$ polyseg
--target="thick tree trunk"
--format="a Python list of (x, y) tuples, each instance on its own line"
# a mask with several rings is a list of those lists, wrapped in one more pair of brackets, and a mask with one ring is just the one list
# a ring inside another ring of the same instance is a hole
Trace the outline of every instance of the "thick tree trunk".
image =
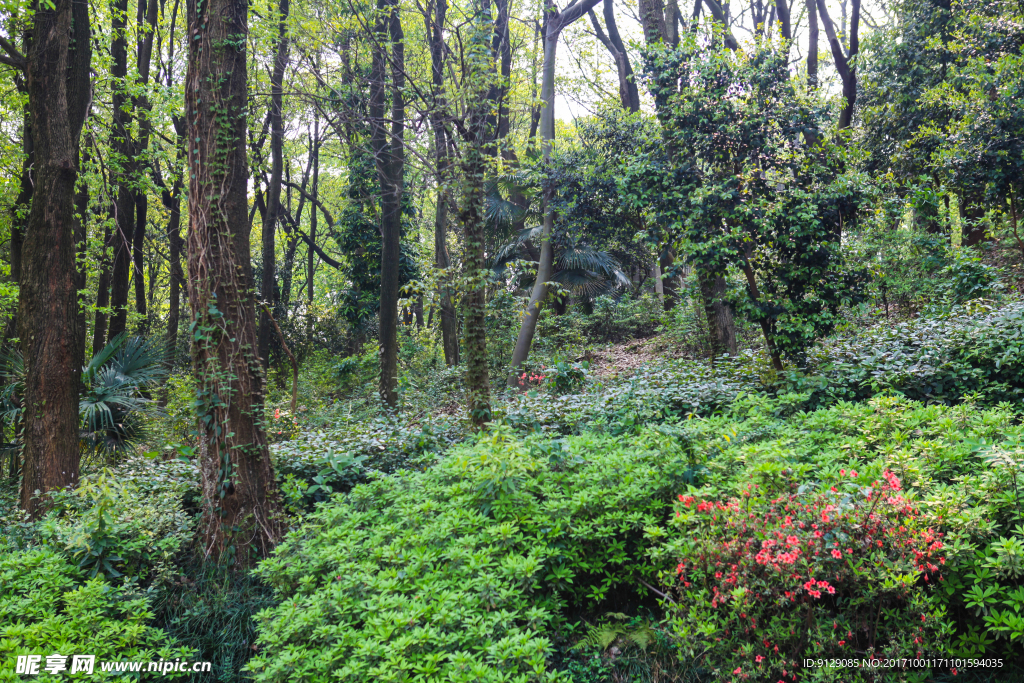
[(79, 474), (78, 393), (81, 373), (77, 289), (78, 274), (75, 265), (75, 189), (79, 163), (79, 139), (89, 100), (90, 37), (88, 4), (69, 0), (54, 0), (52, 6), (41, 1), (34, 6), (32, 39), (25, 62), (33, 140), (35, 190), (23, 246), (18, 321), (25, 368), (23, 435), (24, 466), (20, 505), (35, 517), (46, 507), (35, 495), (77, 484)]
[[(379, 311), (380, 375), (379, 391), (382, 401), (391, 408), (396, 408), (398, 403), (397, 384), (399, 271), (402, 197), (404, 188), (404, 38), (398, 3), (394, 0), (378, 0), (378, 9), (381, 15), (377, 30), (379, 36), (387, 35), (390, 40), (390, 58), (385, 51), (386, 46), (375, 41), (370, 88), (371, 141), (381, 193), (380, 229), (382, 238), (380, 307)], [(391, 63), (391, 88), (392, 106), (390, 132), (385, 117), (385, 71), (387, 63)]]
[[(266, 195), (267, 208), (262, 225), (262, 267), (261, 298), (264, 304), (276, 308), (277, 301), (275, 296), (276, 276), (276, 229), (281, 210), (280, 202), (283, 176), (283, 81), (289, 58), (289, 40), (286, 29), (286, 23), (290, 9), (288, 0), (280, 0), (278, 11), (278, 39), (271, 81), (270, 120), (271, 170)], [(266, 309), (260, 308), (258, 335), (258, 350), (264, 368), (269, 367), (270, 355), (270, 344), (273, 332), (270, 316)]]
[(715, 358), (726, 353), (736, 355), (738, 351), (735, 326), (731, 308), (723, 299), (727, 286), (724, 276), (711, 274), (705, 271), (699, 271), (699, 282), (706, 316), (708, 321), (710, 341), (710, 358), (713, 362)]
[(243, 0), (187, 0), (189, 51), (185, 86), (189, 174), (188, 290), (195, 328), (192, 351), (196, 381), (204, 502), (203, 533), (206, 554), (243, 569), (267, 554), (280, 537), (284, 527), (263, 425), (264, 399), (263, 376), (258, 355), (248, 227), (246, 129), (247, 85), (246, 42), (248, 36), (247, 5)]

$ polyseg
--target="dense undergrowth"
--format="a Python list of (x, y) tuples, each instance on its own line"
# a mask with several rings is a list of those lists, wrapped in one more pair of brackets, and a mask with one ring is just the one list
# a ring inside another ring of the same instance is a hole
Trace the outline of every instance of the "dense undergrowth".
[[(423, 380), (403, 387), (403, 412), (389, 415), (359, 397), (361, 360), (315, 361), (303, 372), (299, 411), (289, 412), (286, 392), (274, 386), (267, 413), (272, 453), (293, 532), (251, 576), (210, 566), (194, 542), (199, 496), (195, 450), (184, 424), (187, 381), (173, 380), (161, 428), (171, 438), (131, 455), (88, 460), (79, 489), (54, 495), (54, 508), (41, 522), (28, 522), (14, 509), (15, 490), (7, 483), (0, 498), (0, 679), (18, 680), (10, 667), (16, 655), (52, 646), (40, 633), (65, 633), (54, 647), (128, 660), (188, 658), (213, 662), (213, 672), (194, 680), (503, 681), (1014, 681), (1024, 675), (1024, 447), (1021, 301), (951, 303), (902, 322), (836, 335), (813, 348), (804, 366), (775, 371), (756, 348), (714, 363), (667, 356), (629, 373), (601, 374), (580, 355), (543, 355), (530, 370), (530, 390), (500, 395), (493, 424), (477, 436), (443, 407), (461, 400), (460, 384), (408, 334), (403, 364)], [(1001, 669), (943, 666), (884, 671), (804, 666), (804, 659), (876, 657), (1000, 659)], [(573, 322), (555, 320), (547, 331), (569, 340)], [(620, 312), (630, 326), (645, 308)]]

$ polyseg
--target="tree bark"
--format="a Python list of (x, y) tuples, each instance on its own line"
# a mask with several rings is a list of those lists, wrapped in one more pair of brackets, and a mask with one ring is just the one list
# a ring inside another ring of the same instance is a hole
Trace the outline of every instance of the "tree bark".
[(713, 363), (716, 358), (725, 353), (735, 356), (738, 352), (734, 322), (731, 309), (723, 299), (727, 287), (725, 278), (721, 275), (716, 275), (703, 271), (699, 271), (698, 275), (705, 312), (709, 323), (710, 345), (710, 359)]
[[(488, 161), (493, 158), (494, 135), (488, 128), (488, 113), (495, 104), (489, 98), (493, 91), (488, 87), (494, 74), (492, 56), (489, 50), (471, 52), (466, 60), (464, 83), (470, 108), (461, 165), (461, 189), (462, 203), (458, 212), (464, 235), (464, 264), (467, 275), (467, 291), (463, 294), (467, 405), (468, 417), (478, 428), (491, 419), (490, 389), (486, 347), (485, 212), (486, 195), (484, 181)], [(490, 22), (490, 5), (488, 0), (475, 2), (473, 19), (474, 43), (481, 44), (480, 36)]]
[[(543, 191), (543, 222), (541, 251), (537, 276), (512, 356), (511, 368), (507, 381), (509, 387), (520, 386), (518, 371), (528, 357), (539, 318), (548, 293), (548, 286), (553, 270), (553, 254), (554, 210), (552, 202), (553, 188), (548, 184)], [(555, 132), (555, 73), (557, 45), (561, 30), (587, 13), (597, 4), (598, 0), (579, 0), (561, 12), (556, 11), (551, 0), (547, 0), (544, 39), (544, 58), (542, 76), (541, 98), (544, 103), (540, 124), (540, 132), (545, 163), (549, 163)]]
[(77, 289), (78, 274), (75, 265), (75, 190), (79, 164), (79, 142), (90, 96), (90, 31), (88, 4), (71, 0), (54, 0), (52, 4), (37, 2), (34, 7), (32, 37), (25, 62), (33, 141), (35, 189), (23, 247), (18, 319), (20, 340), (25, 362), (22, 507), (36, 518), (45, 510), (46, 502), (34, 496), (77, 483), (79, 474), (78, 393), (81, 373)]
[[(383, 402), (391, 408), (397, 408), (398, 401), (397, 388), (397, 342), (401, 221), (401, 207), (404, 188), (404, 39), (398, 0), (378, 0), (377, 36), (374, 42), (370, 89), (370, 103), (371, 141), (381, 193), (380, 230), (382, 238), (380, 307), (379, 312), (380, 370), (379, 393)], [(385, 117), (386, 66), (389, 61), (391, 65), (391, 89), (392, 103), (390, 128)]]
[(190, 301), (194, 326), (192, 353), (196, 383), (204, 501), (203, 534), (206, 555), (244, 569), (269, 552), (281, 536), (284, 526), (263, 424), (264, 383), (258, 354), (248, 226), (246, 130), (247, 84), (246, 42), (248, 37), (247, 3), (242, 0), (187, 0), (189, 50), (185, 89), (190, 182), (188, 189), (189, 230), (187, 239)]

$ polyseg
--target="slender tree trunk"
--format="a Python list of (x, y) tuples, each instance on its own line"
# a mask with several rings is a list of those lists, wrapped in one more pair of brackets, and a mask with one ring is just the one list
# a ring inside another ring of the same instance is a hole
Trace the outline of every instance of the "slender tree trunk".
[(808, 52), (806, 61), (807, 69), (807, 82), (809, 89), (815, 89), (818, 85), (818, 62), (819, 28), (816, 0), (806, 0), (807, 11), (808, 15)]
[[(319, 178), (319, 159), (320, 143), (319, 118), (315, 114), (312, 150), (312, 165), (311, 194), (314, 200), (311, 205), (309, 237), (314, 244), (317, 238), (318, 218), (318, 212), (316, 204), (318, 200)], [(308, 292), (307, 296), (310, 308), (314, 299), (314, 281), (316, 261), (316, 254), (314, 249), (307, 249), (307, 276)], [(312, 313), (307, 313), (309, 326), (312, 327)]]
[(54, 0), (52, 5), (40, 1), (34, 5), (32, 37), (25, 61), (33, 140), (35, 190), (23, 246), (18, 321), (25, 366), (22, 507), (36, 517), (47, 507), (35, 495), (77, 484), (79, 474), (78, 391), (81, 373), (77, 289), (78, 274), (75, 265), (75, 187), (78, 174), (80, 134), (90, 99), (90, 31), (88, 4), (69, 0)]
[[(275, 296), (276, 276), (276, 229), (281, 210), (281, 196), (283, 173), (283, 81), (289, 58), (289, 41), (286, 24), (290, 9), (289, 0), (280, 0), (278, 10), (278, 30), (277, 45), (271, 81), (270, 116), (271, 169), (266, 195), (267, 208), (262, 225), (262, 267), (261, 298), (264, 303), (276, 309), (277, 301)], [(264, 368), (270, 367), (270, 346), (273, 330), (269, 314), (266, 309), (260, 308), (258, 339), (259, 354)]]
[(111, 277), (111, 255), (114, 249), (114, 241), (117, 235), (116, 228), (113, 232), (108, 225), (105, 230), (102, 254), (100, 258), (98, 283), (97, 284), (96, 312), (94, 320), (92, 347), (93, 355), (97, 354), (106, 344), (109, 316), (106, 310), (110, 303)]
[(451, 138), (447, 123), (448, 109), (444, 86), (444, 61), (445, 49), (443, 38), (447, 9), (447, 0), (436, 0), (432, 6), (434, 11), (432, 17), (428, 8), (424, 15), (432, 63), (432, 105), (430, 113), (430, 121), (434, 136), (434, 152), (437, 174), (438, 191), (435, 210), (434, 239), (435, 267), (446, 274), (440, 283), (438, 293), (439, 298), (442, 341), (446, 365), (450, 367), (458, 365), (460, 361), (456, 311), (450, 286), (450, 276), (447, 272), (451, 266), (447, 239), (451, 176), (450, 143)]
[[(75, 208), (76, 282), (76, 322), (75, 347), (76, 364), (79, 368), (83, 366), (85, 361), (87, 326), (86, 312), (85, 308), (78, 299), (80, 293), (85, 291), (87, 283), (87, 224), (90, 198), (88, 184), (79, 181), (75, 197)], [(89, 162), (89, 154), (87, 150), (81, 153), (81, 162), (83, 166)]]
[[(148, 309), (146, 293), (145, 262), (144, 253), (148, 214), (148, 193), (144, 190), (133, 192), (136, 216), (133, 240), (133, 275), (135, 279), (135, 290), (136, 310), (143, 318), (143, 331), (148, 330)], [(138, 41), (136, 60), (139, 79), (138, 83), (143, 89), (148, 87), (151, 63), (153, 42), (158, 15), (157, 0), (138, 0), (136, 22)], [(135, 159), (142, 159), (147, 153), (152, 130), (151, 114), (152, 106), (144, 90), (142, 95), (132, 98), (133, 106), (138, 115), (139, 138), (134, 146), (133, 155)], [(151, 280), (150, 284), (151, 292), (154, 284)]]
[[(380, 346), (380, 378), (379, 391), (382, 401), (391, 408), (396, 408), (398, 403), (397, 386), (397, 345), (401, 208), (404, 186), (404, 41), (399, 4), (394, 0), (378, 0), (377, 39), (374, 44), (370, 92), (371, 145), (373, 150), (381, 193), (380, 229), (382, 238), (379, 324)], [(385, 117), (386, 65), (391, 62), (391, 88), (392, 104), (390, 132)], [(385, 51), (390, 46), (390, 58)]]
[(247, 3), (242, 0), (187, 0), (189, 51), (185, 90), (190, 182), (188, 188), (189, 231), (187, 240), (190, 302), (194, 321), (192, 352), (196, 381), (204, 502), (203, 535), (206, 554), (244, 569), (269, 552), (283, 532), (278, 495), (263, 425), (264, 401), (263, 375), (258, 354), (248, 226), (246, 130), (247, 84), (246, 42), (248, 38)]
[[(519, 369), (528, 357), (539, 318), (548, 293), (548, 285), (553, 273), (553, 255), (554, 211), (552, 201), (553, 187), (549, 184), (543, 189), (543, 221), (541, 251), (536, 281), (521, 326), (513, 354), (507, 384), (511, 387), (519, 386)], [(544, 105), (540, 123), (540, 127), (545, 163), (549, 163), (555, 132), (555, 73), (557, 45), (561, 30), (587, 13), (596, 5), (598, 0), (579, 0), (561, 12), (557, 12), (551, 2), (547, 0), (547, 19), (544, 34), (544, 56), (541, 95)]]
[[(22, 257), (25, 231), (31, 208), (33, 193), (33, 172), (34, 160), (32, 136), (31, 115), (26, 104), (22, 133), (23, 159), (19, 193), (12, 208), (10, 260), (10, 278), (15, 285), (20, 283), (22, 272)], [(17, 311), (15, 310), (4, 331), (3, 347), (13, 337), (17, 335)]]
[(129, 102), (127, 76), (127, 22), (128, 0), (115, 0), (111, 5), (111, 81), (113, 85), (111, 140), (111, 179), (116, 191), (113, 209), (116, 225), (110, 299), (112, 311), (109, 323), (108, 341), (126, 330), (135, 222), (135, 195), (130, 186), (136, 168), (131, 137), (131, 108), (125, 105)]

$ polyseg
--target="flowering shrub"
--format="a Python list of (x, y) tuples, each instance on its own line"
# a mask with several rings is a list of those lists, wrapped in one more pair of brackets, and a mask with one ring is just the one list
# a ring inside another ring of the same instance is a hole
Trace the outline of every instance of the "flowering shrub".
[[(926, 657), (943, 651), (947, 630), (942, 607), (928, 609), (927, 587), (940, 580), (945, 559), (942, 535), (923, 523), (920, 510), (904, 492), (899, 478), (887, 469), (880, 481), (864, 482), (856, 470), (841, 470), (846, 482), (815, 495), (795, 491), (771, 498), (762, 497), (758, 485), (748, 485), (740, 497), (723, 500), (681, 494), (673, 524), (680, 537), (666, 544), (667, 553), (679, 559), (671, 589), (676, 602), (668, 608), (673, 630), (693, 657), (704, 651), (707, 663), (731, 680), (813, 680), (826, 672), (801, 668), (804, 658)], [(845, 681), (859, 680), (855, 668), (843, 671)]]

